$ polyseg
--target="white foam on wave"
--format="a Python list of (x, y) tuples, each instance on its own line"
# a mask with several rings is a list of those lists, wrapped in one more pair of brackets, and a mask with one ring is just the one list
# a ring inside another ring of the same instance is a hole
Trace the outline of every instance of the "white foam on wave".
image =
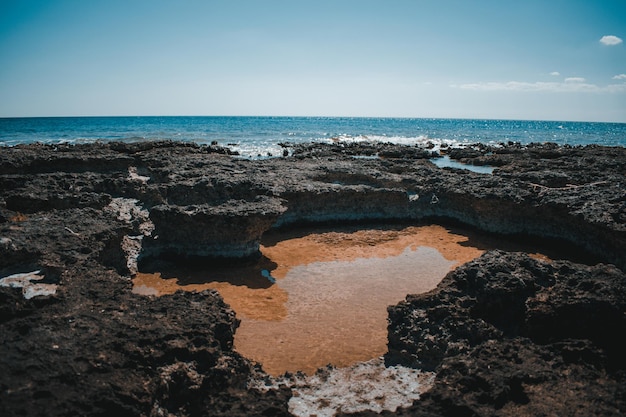
[(280, 146), (276, 144), (272, 144), (262, 145), (251, 143), (244, 143), (231, 144), (227, 144), (226, 147), (230, 148), (231, 150), (239, 153), (240, 157), (247, 158), (257, 159), (282, 156), (285, 149)]
[[(254, 159), (261, 159), (282, 156), (285, 149), (278, 144), (283, 141), (280, 137), (270, 138), (233, 138), (233, 140), (200, 137), (186, 138), (179, 132), (170, 137), (155, 135), (149, 137), (145, 136), (115, 136), (100, 138), (82, 136), (63, 138), (38, 138), (34, 142), (53, 145), (58, 144), (87, 144), (100, 142), (121, 141), (129, 143), (140, 142), (150, 142), (162, 140), (172, 140), (180, 142), (195, 142), (201, 145), (208, 145), (214, 142), (238, 152), (241, 158)], [(332, 134), (327, 132), (305, 137), (296, 132), (290, 132), (286, 134), (290, 143), (307, 143), (311, 142), (328, 143), (388, 143), (400, 145), (421, 147), (438, 153), (441, 149), (464, 147), (471, 143), (452, 139), (432, 138), (426, 135), (410, 136), (399, 136), (379, 134), (369, 135)], [(1, 146), (13, 146), (24, 142), (20, 140), (9, 140), (0, 142)]]
[[(413, 137), (401, 136), (373, 135), (354, 135), (344, 134), (336, 135), (324, 134), (324, 137), (311, 138), (304, 140), (299, 140), (292, 143), (301, 143), (314, 142), (331, 144), (346, 143), (388, 143), (398, 145), (421, 147), (436, 152), (446, 148), (460, 148), (469, 145), (469, 143), (451, 139), (441, 139), (433, 138), (423, 135)], [(282, 156), (285, 149), (276, 143), (264, 142), (266, 143), (241, 141), (236, 143), (228, 143), (226, 146), (239, 153), (242, 158), (250, 158), (255, 159)]]
[(468, 145), (468, 143), (450, 139), (445, 139), (431, 138), (426, 135), (421, 135), (413, 137), (399, 136), (375, 135), (359, 135), (355, 136), (344, 134), (320, 140), (326, 143), (362, 143), (366, 142), (379, 143), (389, 143), (398, 145), (413, 146), (427, 148), (437, 152), (443, 148), (459, 148)]

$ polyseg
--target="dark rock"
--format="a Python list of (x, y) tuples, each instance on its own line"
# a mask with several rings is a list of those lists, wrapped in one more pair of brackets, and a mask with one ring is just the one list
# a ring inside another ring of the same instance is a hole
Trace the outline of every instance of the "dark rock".
[[(564, 261), (549, 263), (534, 260), (525, 255), (493, 251), (453, 271), (430, 293), (407, 297), (406, 301), (389, 308), (389, 346), (388, 361), (435, 370), (438, 375), (434, 387), (417, 407), (421, 409), (433, 408), (444, 416), (461, 410), (468, 415), (508, 415), (515, 412), (527, 415), (550, 413), (569, 415), (579, 413), (591, 415), (618, 415), (626, 410), (626, 400), (624, 388), (626, 364), (623, 355), (626, 343), (619, 335), (626, 331), (626, 274), (613, 266), (601, 265), (590, 267)], [(602, 398), (600, 408), (596, 408), (595, 398)]]
[(625, 320), (626, 218), (626, 149), (595, 146), (571, 147), (543, 144), (472, 145), (463, 150), (446, 149), (447, 155), (468, 164), (498, 166), (492, 175), (438, 168), (429, 161), (432, 150), (378, 143), (284, 144), (286, 157), (257, 160), (234, 159), (227, 148), (189, 143), (140, 141), (133, 143), (99, 143), (88, 145), (26, 145), (2, 148), (0, 155), (0, 278), (18, 272), (44, 270), (45, 279), (58, 285), (56, 295), (25, 300), (17, 289), (0, 286), (0, 415), (287, 415), (288, 392), (276, 390), (264, 394), (246, 389), (246, 380), (264, 375), (231, 347), (237, 319), (216, 293), (178, 294), (152, 299), (131, 294), (128, 262), (133, 250), (142, 251), (142, 259), (210, 257), (244, 258), (256, 255), (260, 238), (267, 229), (309, 223), (334, 223), (372, 221), (456, 221), (488, 232), (545, 240), (573, 248), (572, 255), (604, 262), (593, 267), (567, 261), (544, 263), (521, 254), (489, 253), (449, 274), (434, 292), (410, 297), (390, 310), (388, 361), (436, 370), (435, 387), (411, 408), (397, 411), (397, 415), (625, 415), (626, 411), (624, 343)]
[[(245, 389), (246, 379), (254, 370), (248, 362), (232, 350), (233, 336), (237, 323), (233, 313), (215, 292), (181, 293), (154, 299), (132, 295), (128, 290), (128, 282), (109, 272), (92, 269), (95, 265), (85, 265), (63, 275), (63, 287), (70, 290), (61, 295), (65, 301), (31, 311), (29, 315), (5, 322), (0, 338), (3, 347), (0, 362), (3, 371), (0, 380), (0, 412), (4, 415), (169, 415), (205, 415), (209, 409), (212, 415), (262, 415), (266, 410), (281, 411), (286, 416), (286, 397), (263, 397)], [(68, 303), (82, 308), (67, 309)]]
[(277, 220), (285, 210), (280, 200), (273, 198), (260, 198), (252, 202), (232, 201), (216, 206), (208, 205), (179, 207), (181, 206), (162, 205), (153, 207), (149, 215), (155, 227), (152, 238), (144, 240), (142, 256), (147, 258), (163, 256), (173, 256), (180, 259), (199, 257), (218, 259), (222, 258), (231, 259), (253, 257), (260, 254), (259, 247), (261, 237)]

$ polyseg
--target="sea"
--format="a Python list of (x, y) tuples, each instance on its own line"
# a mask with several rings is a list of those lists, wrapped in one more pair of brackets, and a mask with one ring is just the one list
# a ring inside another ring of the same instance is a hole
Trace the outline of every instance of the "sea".
[(11, 146), (36, 142), (53, 144), (66, 143), (88, 143), (100, 141), (146, 141), (169, 140), (209, 144), (214, 143), (231, 148), (245, 158), (265, 158), (282, 155), (283, 148), (279, 145), (287, 143), (354, 141), (376, 141), (419, 146), (461, 146), (474, 143), (497, 144), (512, 142), (524, 144), (535, 142), (552, 142), (562, 145), (583, 145), (626, 146), (626, 123), (461, 119), (415, 118), (327, 117), (259, 117), (237, 116), (131, 116), (127, 117), (64, 117), (0, 118), (0, 146)]

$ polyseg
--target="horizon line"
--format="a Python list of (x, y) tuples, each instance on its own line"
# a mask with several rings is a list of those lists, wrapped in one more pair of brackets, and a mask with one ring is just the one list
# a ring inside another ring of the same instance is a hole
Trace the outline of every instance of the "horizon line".
[(127, 115), (65, 115), (43, 116), (0, 116), (0, 119), (39, 119), (86, 118), (175, 118), (191, 118), (195, 117), (202, 118), (291, 118), (348, 119), (394, 119), (417, 120), (476, 120), (499, 121), (538, 122), (590, 123), (619, 124), (626, 124), (626, 121), (569, 120), (563, 119), (541, 119), (519, 118), (500, 118), (478, 117), (445, 117), (437, 116), (433, 117), (423, 116), (356, 116), (302, 115), (167, 115), (145, 114), (143, 115), (133, 114)]

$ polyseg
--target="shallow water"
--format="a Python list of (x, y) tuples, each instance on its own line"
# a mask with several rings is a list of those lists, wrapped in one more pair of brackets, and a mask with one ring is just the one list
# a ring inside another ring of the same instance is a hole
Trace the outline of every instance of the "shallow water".
[(440, 226), (419, 227), (330, 230), (301, 233), (274, 233), (265, 238), (261, 250), (265, 258), (255, 266), (216, 268), (201, 270), (181, 270), (153, 273), (138, 273), (134, 280), (134, 292), (146, 295), (163, 295), (181, 289), (191, 291), (217, 289), (242, 322), (235, 335), (235, 348), (246, 357), (262, 363), (265, 370), (274, 375), (301, 370), (308, 373), (328, 364), (342, 367), (375, 358), (385, 353), (387, 340), (387, 306), (398, 303), (409, 293), (421, 293), (433, 289), (454, 266), (479, 256), (483, 250), (469, 244), (467, 237)]
[(437, 166), (441, 168), (445, 168), (447, 167), (452, 168), (463, 169), (483, 174), (492, 174), (495, 168), (491, 166), (480, 166), (467, 164), (453, 160), (449, 156), (445, 155), (443, 157), (431, 159), (431, 163), (432, 162)]
[(458, 228), (447, 228), (439, 225), (417, 226), (387, 226), (300, 230), (288, 232), (269, 232), (264, 236), (261, 247), (262, 259), (254, 265), (222, 267), (211, 266), (199, 269), (179, 268), (149, 273), (138, 273), (133, 279), (133, 293), (155, 296), (174, 293), (178, 290), (193, 291), (216, 289), (235, 312), (241, 323), (235, 334), (235, 349), (242, 354), (263, 364), (264, 371), (276, 376), (289, 372), (301, 371), (311, 374), (328, 364), (344, 367), (379, 357), (386, 352), (387, 336), (387, 306), (396, 304), (407, 295), (426, 292), (434, 288), (450, 270), (481, 255), (485, 250), (496, 249), (526, 252), (536, 257), (549, 259), (536, 251), (550, 254), (552, 259), (563, 259), (563, 254), (540, 242), (521, 244)]
[(381, 258), (362, 258), (351, 261), (316, 262), (292, 268), (277, 285), (288, 293), (286, 318), (279, 320), (265, 320), (251, 319), (243, 320), (236, 336), (235, 348), (247, 357), (262, 362), (265, 370), (273, 374), (299, 370), (309, 373), (328, 364), (340, 367), (348, 366), (357, 361), (366, 361), (386, 353), (387, 335), (387, 306), (401, 302), (408, 293), (422, 293), (434, 288), (456, 262), (445, 259), (435, 248), (419, 247), (413, 251), (409, 246), (400, 255)]

